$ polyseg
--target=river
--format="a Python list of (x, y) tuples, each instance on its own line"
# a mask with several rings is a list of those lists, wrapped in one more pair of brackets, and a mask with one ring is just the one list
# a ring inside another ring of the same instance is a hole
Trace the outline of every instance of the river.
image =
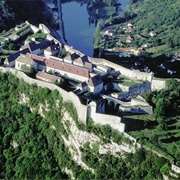
[[(94, 39), (93, 35), (95, 31), (96, 25), (95, 27), (95, 23), (89, 23), (89, 16), (87, 10), (87, 4), (83, 4), (75, 1), (70, 2), (62, 3), (62, 16), (64, 24), (65, 37), (67, 41), (67, 44), (87, 55), (91, 57), (93, 56), (93, 39)], [(121, 9), (125, 10), (130, 0), (120, 0), (121, 5), (122, 4)]]

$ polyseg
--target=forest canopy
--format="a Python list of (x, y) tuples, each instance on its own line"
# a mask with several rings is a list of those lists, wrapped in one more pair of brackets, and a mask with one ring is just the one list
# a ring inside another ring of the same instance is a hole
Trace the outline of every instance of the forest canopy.
[[(131, 3), (128, 8), (124, 15), (126, 15), (127, 21), (128, 21), (135, 25), (135, 33), (147, 38), (146, 43), (152, 43), (155, 48), (156, 46), (155, 55), (160, 55), (164, 53), (167, 55), (171, 54), (175, 52), (179, 51), (180, 47), (180, 12), (180, 1), (174, 0), (164, 0), (166, 1), (158, 0), (131, 0)], [(148, 34), (152, 32), (156, 35), (153, 37)]]
[(8, 29), (15, 26), (15, 25), (25, 21), (27, 20), (31, 23), (38, 23), (42, 22), (45, 18), (43, 14), (44, 14), (44, 2), (43, 4), (42, 0), (22, 0), (24, 1), (18, 0), (0, 0), (0, 31), (5, 30), (3, 29)]
[[(50, 91), (50, 89), (38, 87), (36, 84), (30, 85), (8, 73), (0, 73), (1, 89), (0, 98), (0, 142), (2, 142), (0, 145), (0, 178), (3, 179), (55, 179), (67, 179), (71, 177), (66, 173), (65, 168), (69, 169), (75, 179), (140, 179), (144, 178), (149, 179), (162, 179), (162, 174), (168, 174), (170, 167), (168, 162), (163, 158), (158, 157), (150, 151), (146, 151), (142, 149), (137, 150), (134, 154), (130, 153), (125, 153), (123, 158), (114, 156), (110, 154), (101, 154), (98, 152), (99, 146), (95, 144), (90, 148), (88, 140), (80, 149), (82, 156), (82, 161), (87, 165), (93, 168), (94, 172), (89, 171), (78, 165), (76, 161), (74, 161), (71, 154), (65, 144), (62, 136), (68, 139), (69, 135), (68, 129), (65, 129), (62, 122), (63, 113), (62, 108), (66, 108), (70, 113), (77, 124), (77, 113), (74, 109), (71, 103), (64, 103), (61, 96), (57, 90)], [(84, 131), (93, 131), (97, 128), (91, 123), (87, 126), (82, 126)], [(110, 131), (110, 128), (106, 126), (101, 126), (100, 129), (104, 132)], [(105, 133), (107, 142), (110, 134)], [(39, 104), (42, 108), (42, 112), (39, 114)], [(47, 104), (49, 104), (50, 110), (47, 110)], [(99, 134), (99, 129), (96, 134)], [(78, 127), (80, 128), (80, 123)], [(104, 139), (104, 134), (102, 138)]]

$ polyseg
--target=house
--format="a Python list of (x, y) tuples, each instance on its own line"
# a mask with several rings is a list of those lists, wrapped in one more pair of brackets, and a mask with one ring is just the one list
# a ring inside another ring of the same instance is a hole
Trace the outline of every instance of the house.
[(78, 58), (73, 61), (73, 64), (79, 66), (83, 67), (84, 63), (81, 57)]
[(37, 54), (39, 54), (39, 50), (36, 43), (33, 41), (30, 42), (21, 47), (20, 50), (27, 49), (28, 49), (30, 53)]
[(51, 56), (57, 55), (60, 51), (60, 48), (58, 44), (54, 44), (49, 46), (45, 49), (44, 50), (44, 55), (49, 58)]
[[(75, 91), (79, 93), (77, 94), (83, 93), (90, 90), (89, 89), (87, 82), (83, 81), (85, 82), (80, 82), (82, 83), (78, 84)], [(77, 91), (78, 90), (80, 91)]]
[(161, 68), (159, 69), (166, 69), (166, 67), (161, 63), (159, 67)]
[(44, 53), (44, 49), (48, 48), (51, 44), (52, 46), (53, 41), (45, 40), (37, 44), (33, 41), (30, 42), (21, 47), (20, 50), (27, 49), (28, 49), (30, 53), (38, 55), (40, 55)]
[(55, 83), (56, 82), (61, 83), (62, 79), (62, 78), (51, 74), (45, 73), (47, 72), (39, 71), (36, 75), (36, 79), (42, 80), (48, 82)]
[(31, 69), (32, 68), (37, 69), (37, 65), (33, 59), (25, 57), (25, 55), (20, 55), (15, 61), (15, 69), (19, 70), (30, 71)]
[(45, 61), (46, 58), (44, 57), (29, 53), (27, 53), (25, 57), (28, 58), (32, 59), (37, 65), (36, 67), (38, 68), (35, 70), (41, 70), (39, 71), (46, 70), (46, 66)]
[(152, 37), (153, 37), (157, 34), (153, 31), (150, 31), (149, 35)]
[(21, 50), (8, 56), (5, 60), (4, 62), (4, 66), (9, 67), (14, 67), (15, 65), (15, 61), (20, 55), (21, 54), (25, 54), (30, 51), (28, 49), (24, 49), (22, 50)]
[(107, 36), (113, 36), (113, 33), (111, 29), (108, 29), (101, 34), (104, 36), (106, 35)]
[(171, 75), (176, 73), (177, 72), (170, 69), (167, 69), (167, 73)]
[(126, 39), (126, 43), (131, 43), (133, 39), (133, 38), (130, 34)]
[(83, 93), (87, 91), (94, 93), (92, 94), (97, 94), (101, 92), (103, 89), (103, 83), (100, 76), (95, 74), (94, 76), (89, 78), (88, 81), (85, 81), (79, 84), (78, 85), (76, 88), (75, 92), (77, 93), (75, 94), (79, 93), (77, 94)]
[(72, 64), (74, 60), (80, 57), (78, 54), (74, 53), (73, 53), (69, 55), (68, 55), (64, 58), (64, 62)]
[(96, 75), (88, 79), (87, 83), (89, 88), (89, 91), (95, 93), (93, 94), (97, 94), (100, 93), (103, 89), (103, 83), (101, 77), (98, 75)]
[(83, 67), (75, 66), (72, 64), (66, 63), (59, 61), (51, 59), (47, 59), (46, 57), (43, 57), (36, 55), (28, 53), (27, 52), (26, 57), (31, 58), (33, 59), (36, 64), (37, 62), (37, 70), (44, 70), (48, 72), (48, 71), (52, 71), (52, 73), (56, 72), (60, 74), (62, 76), (67, 77), (65, 78), (76, 80), (81, 82), (86, 81), (89, 79), (89, 71)]

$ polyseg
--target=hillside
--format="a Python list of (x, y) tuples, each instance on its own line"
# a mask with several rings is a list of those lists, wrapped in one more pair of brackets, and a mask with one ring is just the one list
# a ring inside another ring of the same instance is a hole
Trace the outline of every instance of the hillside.
[(87, 126), (77, 121), (77, 113), (70, 102), (63, 102), (63, 98), (59, 94), (57, 90), (51, 91), (46, 88), (39, 88), (36, 84), (30, 85), (8, 73), (0, 73), (1, 87), (0, 102), (0, 140), (2, 143), (0, 146), (0, 179), (7, 179), (66, 179), (140, 179), (144, 178), (151, 179), (162, 179), (162, 174), (168, 175), (170, 168), (170, 164), (163, 158), (161, 158), (152, 153), (141, 148), (133, 149), (135, 148), (130, 140), (106, 126), (102, 126), (96, 125), (90, 120)]
[(31, 23), (36, 24), (43, 23), (41, 22), (47, 21), (51, 22), (49, 13), (45, 7), (43, 1), (41, 0), (36, 0), (28, 1), (30, 0), (19, 1), (5, 0), (1, 0), (0, 7), (0, 31), (2, 31), (5, 29), (10, 29), (10, 28), (15, 26), (18, 24), (23, 22), (27, 20)]
[[(122, 12), (121, 16), (112, 17), (104, 21), (99, 22), (94, 35), (94, 39), (95, 57), (102, 57), (108, 60), (126, 67), (130, 69), (133, 69), (146, 72), (154, 71), (155, 77), (172, 78), (179, 78), (180, 76), (179, 66), (180, 38), (180, 18), (180, 2), (175, 0), (162, 1), (150, 0), (136, 0), (131, 1), (126, 11)], [(148, 70), (144, 68), (148, 68)]]
[(128, 22), (134, 25), (135, 27), (132, 33), (142, 37), (134, 40), (139, 44), (137, 45), (148, 44), (148, 46), (145, 50), (146, 52), (151, 53), (155, 56), (164, 54), (168, 55), (176, 53), (174, 52), (179, 52), (180, 48), (180, 18), (179, 20), (180, 14), (180, 1), (174, 0), (164, 0), (166, 1), (158, 0), (132, 0), (127, 11), (124, 14)]

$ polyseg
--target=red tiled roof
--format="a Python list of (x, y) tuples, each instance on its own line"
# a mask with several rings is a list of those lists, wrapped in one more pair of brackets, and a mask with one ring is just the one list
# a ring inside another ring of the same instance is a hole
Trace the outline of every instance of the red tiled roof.
[(63, 71), (70, 73), (75, 74), (80, 76), (89, 78), (89, 71), (87, 69), (72, 65), (72, 64), (65, 63), (58, 61), (53, 60), (45, 59), (45, 62), (46, 66), (57, 69)]
[(78, 75), (84, 77), (89, 78), (89, 71), (86, 69), (81, 67), (75, 66), (71, 64), (65, 63), (58, 61), (50, 59), (45, 59), (47, 58), (36, 55), (28, 53), (27, 52), (26, 57), (31, 58), (38, 64), (43, 64), (45, 66), (56, 69), (66, 72)]
[(44, 60), (45, 62), (45, 57), (39, 56), (34, 54), (28, 53), (26, 55), (27, 58), (31, 58), (33, 60), (38, 64), (44, 65), (45, 67), (45, 63)]

